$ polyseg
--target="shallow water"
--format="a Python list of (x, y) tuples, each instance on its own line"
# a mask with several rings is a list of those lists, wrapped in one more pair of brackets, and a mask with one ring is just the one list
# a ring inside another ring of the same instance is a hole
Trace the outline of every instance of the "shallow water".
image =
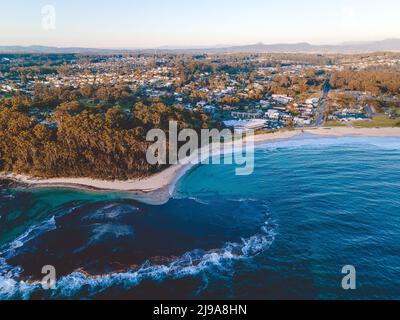
[[(117, 194), (103, 195), (59, 189), (2, 189), (0, 195), (0, 296), (4, 299), (17, 298), (146, 298), (287, 299), (347, 299), (400, 298), (400, 257), (400, 138), (322, 138), (306, 135), (293, 139), (259, 146), (256, 153), (256, 169), (252, 176), (235, 176), (235, 166), (225, 165), (196, 167), (179, 182), (173, 199), (163, 206), (144, 205)], [(55, 290), (43, 291), (39, 285), (23, 281), (41, 279), (41, 268), (45, 265), (55, 265), (59, 281)], [(341, 288), (342, 266), (355, 265), (357, 272), (357, 291), (345, 291)]]

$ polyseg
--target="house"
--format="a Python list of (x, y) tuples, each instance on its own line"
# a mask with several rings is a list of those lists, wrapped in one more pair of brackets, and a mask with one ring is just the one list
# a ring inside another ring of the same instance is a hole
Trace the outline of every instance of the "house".
[(345, 114), (340, 114), (335, 116), (341, 121), (344, 122), (351, 121), (364, 120), (368, 120), (369, 118), (368, 116), (364, 114), (347, 113)]
[(280, 119), (284, 121), (288, 122), (293, 120), (293, 116), (289, 113), (287, 112), (282, 113), (280, 115)]
[(304, 102), (308, 105), (310, 105), (317, 106), (320, 100), (319, 98), (312, 98), (308, 99)]
[(258, 112), (232, 112), (231, 115), (232, 117), (242, 119), (257, 119), (262, 118), (263, 113), (260, 111), (256, 111)]
[(268, 109), (268, 113), (267, 111), (265, 115), (268, 119), (276, 120), (279, 120), (280, 116), (280, 112), (279, 111), (274, 109), (270, 109), (269, 111)]
[(215, 113), (217, 110), (218, 109), (214, 106), (209, 105), (205, 105), (203, 108), (203, 111), (207, 113)]
[(234, 120), (224, 121), (223, 124), (227, 127), (232, 128), (237, 131), (243, 131), (256, 130), (263, 129), (266, 125), (266, 124), (265, 120), (261, 119), (255, 119), (251, 120)]
[(234, 108), (228, 105), (224, 105), (220, 107), (221, 110), (226, 111), (230, 111), (234, 110)]
[(293, 119), (296, 124), (299, 125), (304, 126), (313, 124), (312, 123), (312, 119), (308, 118), (298, 117), (296, 117)]
[(205, 107), (207, 103), (206, 101), (201, 101), (197, 103), (196, 106), (199, 107)]
[(273, 94), (275, 95), (272, 95), (273, 100), (278, 103), (286, 105), (287, 104), (288, 104), (293, 101), (293, 98), (289, 97), (286, 95), (279, 95)]
[(271, 106), (271, 102), (266, 100), (260, 100), (260, 103), (261, 107), (266, 108), (270, 107)]

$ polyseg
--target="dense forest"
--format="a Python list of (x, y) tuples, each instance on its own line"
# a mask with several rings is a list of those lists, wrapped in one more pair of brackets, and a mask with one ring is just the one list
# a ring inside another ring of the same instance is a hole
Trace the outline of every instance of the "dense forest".
[(145, 140), (147, 130), (154, 128), (164, 129), (168, 133), (168, 120), (177, 120), (181, 128), (192, 128), (196, 129), (207, 128), (211, 125), (216, 126), (205, 114), (159, 103), (151, 105), (140, 103), (133, 104), (131, 111), (123, 110), (119, 106), (103, 107), (85, 107), (78, 101), (59, 102), (59, 104), (46, 111), (46, 117), (41, 113), (37, 113), (37, 108), (45, 97), (38, 93), (34, 98), (23, 96), (17, 96), (0, 104), (0, 171), (4, 171), (41, 177), (89, 177), (105, 179), (127, 179), (147, 176), (164, 168), (149, 165), (146, 160), (146, 152), (149, 145)]
[(366, 92), (376, 95), (384, 95), (388, 94), (393, 96), (396, 95), (400, 95), (400, 75), (398, 71), (394, 70), (384, 70), (375, 71), (368, 70), (355, 72), (348, 70), (350, 71), (335, 72), (332, 74), (331, 81), (332, 88), (337, 89), (350, 90)]

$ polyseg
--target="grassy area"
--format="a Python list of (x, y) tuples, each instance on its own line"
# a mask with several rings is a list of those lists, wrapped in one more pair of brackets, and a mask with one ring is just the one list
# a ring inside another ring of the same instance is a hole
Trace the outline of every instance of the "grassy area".
[(400, 118), (395, 118), (393, 119), (383, 115), (380, 115), (375, 117), (370, 121), (357, 121), (352, 123), (354, 127), (365, 128), (386, 127), (400, 127)]
[[(83, 104), (83, 106), (90, 108), (94, 108), (98, 107), (102, 105), (104, 105), (104, 103), (94, 103), (92, 100), (88, 99), (82, 99), (78, 100)], [(116, 104), (118, 105), (123, 109), (129, 111), (130, 111), (132, 106), (129, 104)]]
[(12, 98), (13, 96), (12, 94), (6, 93), (5, 94), (1, 94), (0, 97), (0, 99), (4, 99), (7, 100)]
[(91, 108), (95, 107), (99, 106), (91, 101), (92, 100), (86, 99), (80, 99), (79, 102), (85, 107)]
[(347, 127), (347, 125), (341, 122), (337, 121), (328, 121), (323, 125), (326, 127)]
[(132, 109), (132, 105), (128, 104), (119, 104), (119, 106), (123, 109), (127, 111), (130, 111)]

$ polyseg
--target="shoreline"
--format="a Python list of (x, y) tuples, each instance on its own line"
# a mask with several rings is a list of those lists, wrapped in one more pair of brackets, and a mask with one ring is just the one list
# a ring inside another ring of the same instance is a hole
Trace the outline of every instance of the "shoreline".
[[(190, 163), (188, 164), (179, 164), (173, 165), (163, 171), (149, 177), (141, 179), (122, 181), (112, 181), (98, 180), (87, 178), (62, 178), (40, 179), (27, 176), (10, 173), (0, 173), (0, 180), (9, 180), (19, 184), (25, 185), (29, 188), (59, 188), (83, 190), (101, 193), (110, 193), (115, 192), (124, 193), (133, 199), (137, 201), (152, 205), (162, 205), (169, 201), (175, 190), (176, 185), (187, 172), (197, 165)], [(345, 137), (343, 136), (386, 137), (400, 137), (400, 128), (360, 128), (336, 127), (334, 128), (310, 128), (298, 129), (290, 131), (282, 131), (274, 133), (255, 135), (254, 140), (255, 144), (270, 142), (275, 142), (281, 140), (286, 140), (308, 133), (318, 136)]]
[(375, 128), (367, 128), (345, 127), (322, 127), (316, 128), (304, 129), (304, 132), (308, 132), (320, 136), (326, 136), (341, 137), (345, 136), (356, 137), (400, 137), (400, 127)]

